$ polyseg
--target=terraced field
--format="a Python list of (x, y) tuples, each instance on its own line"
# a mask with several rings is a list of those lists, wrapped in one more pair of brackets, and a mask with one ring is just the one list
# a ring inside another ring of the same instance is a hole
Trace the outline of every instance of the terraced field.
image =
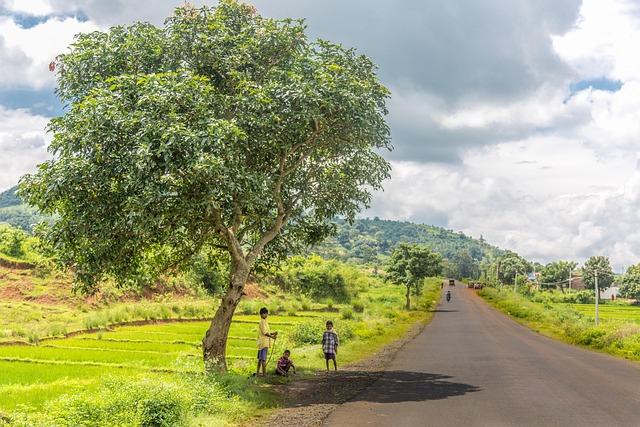
[[(604, 320), (623, 321), (640, 323), (640, 306), (629, 306), (606, 304), (599, 305), (599, 319)], [(570, 307), (571, 307), (580, 313), (591, 318), (595, 317), (595, 311), (594, 304), (571, 304)]]
[[(119, 327), (107, 332), (89, 333), (70, 338), (41, 341), (40, 345), (0, 345), (0, 411), (10, 411), (18, 409), (22, 404), (27, 411), (41, 409), (44, 403), (63, 394), (91, 391), (106, 376), (134, 376), (141, 373), (161, 377), (202, 368), (200, 342), (210, 323), (203, 322), (181, 322)], [(227, 349), (231, 366), (252, 366), (256, 351), (257, 316), (237, 315), (232, 325)], [(271, 316), (269, 320), (272, 329), (286, 332), (297, 323), (319, 316), (310, 312), (292, 316)]]

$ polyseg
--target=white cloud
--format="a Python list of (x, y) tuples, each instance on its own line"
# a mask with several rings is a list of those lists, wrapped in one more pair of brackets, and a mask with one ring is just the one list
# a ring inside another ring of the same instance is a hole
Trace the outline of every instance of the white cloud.
[(25, 110), (10, 110), (0, 106), (0, 189), (5, 189), (14, 185), (23, 174), (34, 170), (35, 166), (49, 158), (46, 148), (48, 138), (45, 134), (45, 129), (48, 119), (41, 116), (33, 115)]
[[(126, 24), (136, 21), (147, 21), (159, 25), (163, 23), (166, 17), (170, 15), (175, 8), (185, 4), (185, 0), (85, 0), (81, 1), (75, 0), (45, 0), (57, 13), (81, 13), (93, 22), (103, 27)], [(215, 5), (216, 1), (210, 0), (193, 0), (188, 2), (197, 7), (204, 4)]]
[(0, 43), (0, 56), (6, 56), (21, 59), (19, 71), (14, 68), (2, 68), (0, 87), (25, 87), (40, 89), (44, 87), (53, 87), (55, 83), (54, 74), (48, 70), (48, 65), (57, 55), (66, 51), (68, 46), (73, 40), (74, 35), (81, 32), (87, 32), (97, 30), (96, 25), (90, 22), (81, 22), (74, 18), (53, 18), (29, 28), (24, 28), (19, 25), (10, 17), (1, 17), (0, 22), (0, 36), (4, 41), (4, 45)]
[(34, 16), (43, 16), (51, 14), (54, 11), (51, 4), (48, 0), (1, 0), (0, 5), (10, 12), (24, 14)]
[(605, 76), (625, 81), (640, 78), (640, 57), (634, 53), (640, 43), (639, 21), (636, 13), (639, 6), (636, 2), (628, 0), (616, 0), (603, 2), (599, 0), (584, 0), (580, 10), (580, 17), (575, 27), (567, 33), (553, 38), (554, 47), (564, 60), (568, 62), (585, 78), (591, 78)]

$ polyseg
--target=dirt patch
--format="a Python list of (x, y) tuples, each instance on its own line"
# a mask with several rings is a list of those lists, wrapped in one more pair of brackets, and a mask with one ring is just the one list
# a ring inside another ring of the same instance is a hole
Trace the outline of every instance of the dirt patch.
[(15, 301), (24, 300), (27, 293), (33, 289), (33, 285), (27, 282), (22, 281), (18, 282), (10, 283), (0, 289), (0, 299), (5, 300), (13, 300)]
[(0, 266), (7, 268), (14, 269), (27, 270), (34, 269), (35, 265), (31, 263), (15, 261), (8, 260), (0, 257)]
[(356, 364), (348, 366), (337, 372), (319, 373), (308, 379), (292, 382), (288, 384), (273, 386), (276, 393), (282, 396), (283, 408), (266, 417), (252, 420), (248, 425), (258, 425), (272, 427), (309, 427), (320, 426), (329, 415), (341, 404), (351, 399), (363, 391), (377, 380), (383, 374), (386, 367), (393, 359), (397, 351), (421, 332), (425, 325), (421, 323), (414, 325), (404, 337), (389, 344), (369, 358)]
[(248, 282), (245, 286), (243, 291), (247, 299), (254, 299), (265, 298), (267, 295), (259, 286), (257, 283), (253, 282)]
[(34, 296), (26, 295), (23, 300), (44, 305), (60, 305), (64, 304), (69, 303), (65, 298), (52, 295), (46, 295)]

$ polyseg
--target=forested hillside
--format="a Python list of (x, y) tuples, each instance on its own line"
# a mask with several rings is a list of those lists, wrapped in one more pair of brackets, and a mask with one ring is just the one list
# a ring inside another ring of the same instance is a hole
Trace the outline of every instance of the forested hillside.
[(24, 204), (16, 194), (17, 185), (1, 193), (0, 193), (0, 223), (7, 223), (13, 226), (29, 232), (31, 232), (33, 226), (45, 218), (36, 210)]
[(21, 204), (22, 202), (16, 194), (17, 186), (15, 186), (1, 193), (0, 194), (0, 208), (4, 208)]
[(481, 260), (501, 256), (507, 252), (485, 242), (482, 238), (477, 239), (439, 227), (402, 221), (376, 219), (358, 219), (352, 225), (342, 220), (337, 220), (337, 232), (335, 236), (329, 238), (311, 250), (327, 258), (333, 258), (360, 263), (371, 263), (375, 261), (381, 261), (389, 255), (394, 246), (402, 242), (423, 244), (442, 254), (446, 261), (446, 265), (449, 275), (460, 277), (473, 277), (477, 275)]

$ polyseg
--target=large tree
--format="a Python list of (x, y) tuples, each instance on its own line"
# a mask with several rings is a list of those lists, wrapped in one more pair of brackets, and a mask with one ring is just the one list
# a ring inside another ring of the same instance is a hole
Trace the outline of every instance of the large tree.
[(626, 298), (630, 298), (640, 300), (640, 264), (636, 264), (629, 267), (626, 272), (622, 279), (622, 284), (620, 288), (620, 293), (622, 297)]
[(458, 279), (467, 278), (477, 279), (479, 275), (479, 262), (473, 257), (468, 249), (463, 249), (456, 252), (454, 255), (447, 259), (448, 268), (449, 272), (447, 274), (448, 277), (454, 277)]
[(385, 105), (389, 92), (379, 81), (372, 60), (331, 42), (307, 40), (303, 21), (262, 18), (253, 7), (233, 0), (222, 0), (216, 8), (179, 7), (161, 29), (146, 22), (78, 36), (68, 52), (56, 58), (57, 94), (68, 106), (64, 115), (50, 121), (52, 160), (41, 164), (37, 173), (23, 178), (21, 192), (31, 204), (57, 217), (55, 223), (41, 232), (57, 251), (62, 262), (73, 269), (80, 289), (91, 292), (103, 279), (111, 277), (123, 284), (140, 283), (169, 270), (181, 268), (205, 248), (221, 249), (230, 261), (228, 286), (203, 341), (204, 359), (226, 370), (225, 349), (232, 316), (241, 298), (249, 274), (260, 263), (275, 259), (297, 244), (316, 242), (331, 231), (330, 219), (340, 215), (349, 219), (370, 202), (371, 193), (389, 176), (390, 166), (378, 152), (390, 147)]
[(438, 253), (432, 251), (427, 247), (414, 244), (400, 243), (393, 251), (389, 259), (387, 266), (387, 280), (398, 285), (402, 285), (406, 287), (406, 310), (411, 309), (410, 296), (412, 290), (415, 292), (419, 291), (425, 278), (440, 275), (443, 267), (442, 262), (442, 256)]
[(571, 261), (555, 261), (545, 265), (542, 269), (540, 279), (543, 287), (557, 287), (564, 291), (564, 288), (568, 286), (569, 281), (569, 277), (572, 271), (576, 269), (578, 263)]
[(496, 266), (499, 274), (499, 280), (506, 283), (513, 284), (517, 275), (525, 275), (531, 271), (531, 264), (525, 259), (514, 253), (508, 253), (497, 260), (498, 265)]
[(602, 256), (591, 256), (585, 263), (582, 269), (582, 275), (585, 286), (588, 289), (595, 289), (595, 284), (596, 272), (597, 272), (599, 292), (609, 287), (613, 283), (614, 277), (612, 269), (608, 257)]

